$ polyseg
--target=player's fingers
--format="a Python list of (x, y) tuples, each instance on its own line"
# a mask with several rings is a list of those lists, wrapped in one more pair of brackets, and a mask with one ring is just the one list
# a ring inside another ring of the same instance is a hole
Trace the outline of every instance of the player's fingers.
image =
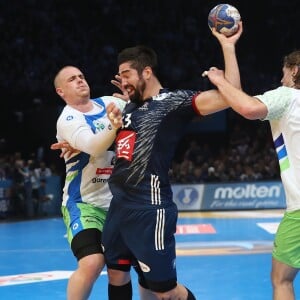
[(211, 30), (213, 35), (219, 39), (225, 38), (224, 37), (224, 35), (223, 34), (218, 32), (215, 27), (212, 27)]
[(243, 23), (241, 20), (238, 25), (238, 30), (235, 35), (236, 37), (240, 37), (243, 31)]
[(115, 78), (116, 80), (120, 82), (121, 80), (121, 76), (117, 74), (116, 73)]
[(54, 150), (61, 149), (61, 143), (55, 143), (51, 145), (50, 148), (50, 149)]
[(115, 80), (111, 80), (111, 83), (116, 86), (119, 87), (121, 86), (121, 83), (119, 81)]
[(202, 77), (206, 77), (208, 75), (208, 71), (204, 71), (202, 74)]
[(72, 152), (73, 151), (66, 151), (65, 156), (67, 158), (69, 158), (71, 156)]
[(50, 147), (51, 150), (55, 150), (58, 149), (56, 144), (52, 144)]
[(115, 80), (111, 80), (111, 83), (115, 86), (120, 90), (123, 91), (122, 88), (121, 83)]
[(62, 148), (64, 149), (61, 149), (60, 157), (63, 158), (66, 152), (67, 152), (66, 148)]
[(208, 76), (209, 72), (219, 71), (218, 70), (218, 68), (216, 67), (210, 67), (209, 70), (207, 70), (202, 73), (202, 77), (204, 77)]
[(125, 101), (128, 101), (129, 99), (128, 92), (127, 95), (118, 93), (113, 93), (113, 96), (121, 99)]
[(115, 118), (119, 118), (123, 117), (121, 115), (121, 111), (119, 109), (115, 108), (115, 109), (111, 111), (108, 115), (109, 119), (112, 120), (117, 119)]
[(121, 110), (117, 107), (114, 107), (113, 112), (116, 116), (120, 116), (122, 114)]

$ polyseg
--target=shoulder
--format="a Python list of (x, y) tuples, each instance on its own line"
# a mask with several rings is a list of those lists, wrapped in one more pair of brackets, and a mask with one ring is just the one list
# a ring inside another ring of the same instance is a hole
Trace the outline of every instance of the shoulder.
[(272, 98), (272, 99), (281, 98), (287, 99), (292, 97), (293, 94), (296, 90), (292, 88), (283, 86), (281, 86), (277, 88), (272, 90), (267, 91), (264, 93), (260, 95), (257, 95), (254, 97), (258, 98), (263, 101)]
[(91, 99), (95, 102), (101, 105), (105, 106), (112, 102), (116, 104), (119, 108), (123, 110), (124, 106), (126, 105), (126, 101), (125, 101), (122, 99), (112, 96), (102, 96), (97, 98)]
[(63, 123), (68, 123), (76, 121), (83, 120), (84, 118), (84, 114), (75, 109), (67, 105), (66, 105), (62, 111), (59, 117), (57, 122), (58, 124)]
[(292, 106), (291, 105), (296, 98), (295, 93), (297, 93), (297, 90), (293, 88), (281, 86), (282, 87), (275, 88), (277, 89), (270, 90), (261, 95), (256, 95), (255, 98), (257, 98), (268, 107), (268, 114), (266, 118), (266, 119), (270, 120), (274, 120), (282, 118), (285, 113), (286, 112), (290, 110), (288, 109)]
[(172, 90), (163, 89), (159, 94), (153, 97), (153, 100), (160, 100), (167, 99), (172, 100), (183, 101), (187, 99), (192, 99), (194, 95), (195, 95), (200, 92), (198, 92), (190, 90), (178, 89), (174, 90), (170, 91)]

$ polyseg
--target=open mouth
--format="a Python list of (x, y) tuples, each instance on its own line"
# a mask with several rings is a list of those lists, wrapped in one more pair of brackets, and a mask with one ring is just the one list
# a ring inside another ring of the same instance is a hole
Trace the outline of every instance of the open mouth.
[(130, 94), (134, 91), (134, 88), (131, 86), (127, 86), (126, 89), (127, 93)]

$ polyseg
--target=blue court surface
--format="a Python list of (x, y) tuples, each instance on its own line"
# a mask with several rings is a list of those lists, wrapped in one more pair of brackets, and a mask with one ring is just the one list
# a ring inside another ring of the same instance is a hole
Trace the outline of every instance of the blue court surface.
[[(210, 300), (265, 300), (272, 299), (272, 292), (270, 278), (272, 242), (279, 222), (283, 214), (282, 210), (270, 211), (249, 211), (180, 213), (176, 237), (177, 241), (177, 259), (178, 281), (190, 288), (194, 293), (197, 299)], [(66, 299), (65, 292), (68, 278), (76, 267), (76, 261), (69, 248), (65, 235), (65, 229), (61, 218), (50, 218), (48, 219), (0, 223), (0, 299), (24, 299), (53, 300)], [(99, 278), (93, 289), (90, 300), (107, 299), (107, 276), (105, 270)], [(139, 299), (138, 295), (136, 275), (133, 270), (132, 274), (135, 300)], [(300, 300), (300, 290), (299, 279), (295, 279), (296, 293)]]

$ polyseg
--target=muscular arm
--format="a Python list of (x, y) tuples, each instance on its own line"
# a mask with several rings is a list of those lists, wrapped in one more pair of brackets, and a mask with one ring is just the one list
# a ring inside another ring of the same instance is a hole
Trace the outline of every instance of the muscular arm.
[(224, 98), (230, 107), (235, 111), (244, 117), (251, 120), (260, 119), (264, 119), (267, 115), (268, 111), (266, 105), (256, 98), (248, 95), (244, 92), (242, 90), (238, 89), (225, 79), (223, 71), (215, 69), (208, 71), (208, 76), (211, 81), (216, 85), (220, 93)]
[[(227, 80), (237, 88), (239, 89), (241, 88), (239, 67), (238, 65), (235, 48), (235, 44), (240, 37), (243, 29), (241, 21), (240, 23), (239, 29), (236, 34), (230, 37), (226, 37), (226, 36), (217, 32), (213, 29), (212, 33), (219, 41), (221, 45), (223, 53), (224, 58), (225, 70), (225, 76)], [(210, 90), (201, 93), (197, 96), (195, 104), (199, 112), (203, 115), (207, 115), (224, 109), (228, 107), (228, 105), (220, 95), (217, 90)]]

